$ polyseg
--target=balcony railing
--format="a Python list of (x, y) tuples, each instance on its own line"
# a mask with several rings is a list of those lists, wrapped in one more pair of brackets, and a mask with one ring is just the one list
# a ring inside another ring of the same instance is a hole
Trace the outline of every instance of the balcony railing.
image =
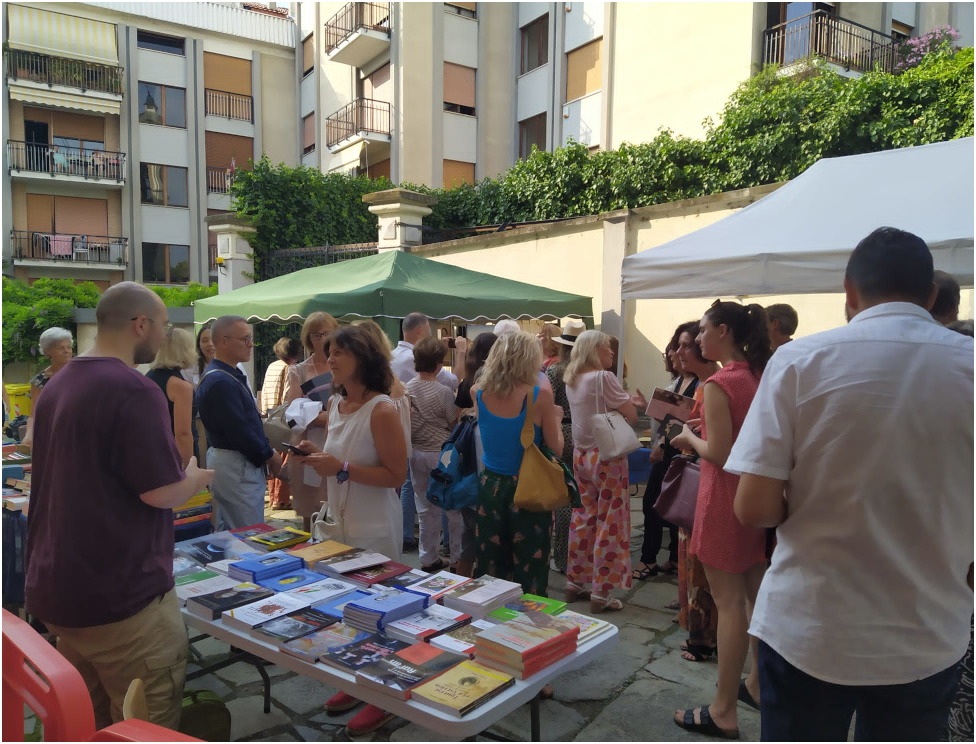
[(7, 140), (9, 169), (39, 173), (46, 173), (52, 176), (75, 176), (87, 179), (106, 180), (125, 183), (125, 153), (94, 149), (30, 143), (19, 141)]
[(251, 96), (226, 92), (207, 88), (205, 92), (205, 114), (243, 121), (253, 122), (253, 100)]
[(895, 61), (895, 42), (890, 36), (860, 24), (833, 15), (828, 11), (820, 10), (765, 30), (763, 36), (763, 64), (774, 64), (789, 65), (803, 60), (818, 58), (858, 72), (866, 72), (878, 67), (885, 72), (892, 72)]
[(128, 266), (128, 239), (124, 237), (115, 237), (30, 231), (11, 230), (12, 257), (16, 260), (31, 260), (60, 261), (76, 264), (110, 264), (121, 267)]
[(230, 168), (225, 168), (213, 167), (207, 166), (207, 192), (212, 193), (225, 194), (229, 193), (233, 180), (233, 174)]
[(81, 89), (83, 91), (95, 91), (118, 95), (124, 95), (124, 71), (122, 67), (105, 65), (20, 50), (10, 50), (5, 53), (5, 74), (8, 79), (25, 80), (50, 86), (59, 85)]
[(377, 31), (383, 33), (390, 34), (390, 3), (360, 2), (352, 2), (346, 4), (325, 26), (325, 53), (328, 54), (348, 38), (361, 29)]
[(327, 118), (326, 123), (326, 143), (328, 147), (332, 147), (347, 138), (360, 133), (365, 134), (370, 133), (384, 135), (389, 135), (391, 131), (391, 105), (387, 102), (360, 98), (355, 100)]

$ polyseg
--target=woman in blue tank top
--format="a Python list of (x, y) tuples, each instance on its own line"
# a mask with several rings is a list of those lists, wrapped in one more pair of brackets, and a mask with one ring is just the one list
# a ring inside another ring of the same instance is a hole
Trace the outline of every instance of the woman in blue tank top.
[(515, 507), (513, 501), (523, 454), (520, 438), (525, 419), (528, 396), (533, 395), (534, 405), (535, 440), (538, 445), (544, 441), (555, 452), (562, 452), (563, 438), (561, 427), (563, 411), (554, 404), (551, 390), (539, 388), (536, 383), (542, 360), (542, 351), (537, 339), (524, 332), (502, 334), (493, 346), (475, 387), (484, 464), (481, 475), (477, 511), (475, 577), (486, 574), (521, 584), (524, 592), (546, 596), (548, 583), (551, 513), (522, 511)]

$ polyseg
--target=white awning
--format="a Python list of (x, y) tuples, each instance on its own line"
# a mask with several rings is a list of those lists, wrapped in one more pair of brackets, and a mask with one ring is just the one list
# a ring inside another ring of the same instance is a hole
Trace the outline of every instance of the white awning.
[(95, 63), (115, 66), (119, 65), (116, 28), (115, 24), (103, 22), (36, 8), (10, 4), (7, 8), (8, 16), (8, 41), (10, 48)]
[(952, 274), (963, 286), (974, 284), (974, 145), (971, 137), (947, 142), (881, 152), (820, 160), (800, 176), (753, 204), (695, 232), (625, 258), (622, 267), (622, 299), (699, 298), (775, 294), (840, 292), (850, 253), (860, 240), (880, 226), (893, 226), (921, 236), (931, 249), (936, 267)]

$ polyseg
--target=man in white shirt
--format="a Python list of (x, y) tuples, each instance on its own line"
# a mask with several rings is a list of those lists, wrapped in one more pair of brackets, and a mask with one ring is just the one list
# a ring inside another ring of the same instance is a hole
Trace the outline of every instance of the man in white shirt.
[(741, 475), (734, 509), (746, 526), (777, 527), (778, 542), (756, 603), (749, 632), (758, 638), (763, 741), (844, 741), (856, 711), (855, 740), (938, 741), (958, 682), (956, 665), (967, 650), (967, 615), (972, 615), (974, 398), (974, 341), (940, 326), (928, 313), (936, 297), (931, 253), (921, 238), (894, 228), (880, 228), (860, 242), (849, 259), (844, 286), (851, 320), (848, 326), (792, 341), (773, 355), (725, 468)]

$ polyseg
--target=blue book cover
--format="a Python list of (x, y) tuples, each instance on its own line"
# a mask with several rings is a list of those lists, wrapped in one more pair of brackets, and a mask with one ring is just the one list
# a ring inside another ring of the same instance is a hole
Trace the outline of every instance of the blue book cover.
[(313, 606), (313, 608), (325, 614), (339, 619), (343, 619), (343, 610), (346, 604), (371, 596), (371, 595), (363, 591), (355, 591), (325, 603)]
[(256, 583), (261, 586), (277, 592), (289, 591), (309, 584), (322, 582), (327, 578), (321, 574), (304, 569), (299, 569), (294, 571), (290, 571), (257, 581)]
[(381, 618), (391, 614), (402, 614), (405, 609), (409, 610), (408, 615), (426, 608), (424, 606), (427, 598), (425, 595), (397, 589), (388, 589), (361, 599), (356, 599), (351, 602), (351, 606), (357, 610), (376, 615)]
[(296, 571), (304, 567), (304, 562), (300, 557), (289, 554), (283, 551), (276, 551), (263, 555), (259, 555), (230, 564), (228, 571), (229, 575), (235, 578), (241, 577), (253, 581), (261, 580), (286, 573)]

